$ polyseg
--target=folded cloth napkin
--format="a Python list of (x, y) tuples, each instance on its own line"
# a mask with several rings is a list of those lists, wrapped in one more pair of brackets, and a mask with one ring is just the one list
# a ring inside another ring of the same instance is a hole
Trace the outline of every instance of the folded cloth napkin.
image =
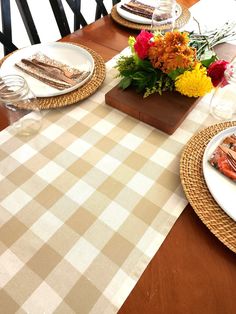
[(47, 84), (57, 89), (61, 90), (72, 87), (72, 86), (76, 85), (85, 79), (90, 73), (86, 71), (80, 71), (79, 69), (73, 68), (56, 60), (52, 59), (45, 55), (41, 53), (37, 53), (26, 59), (23, 59), (14, 65), (26, 73), (39, 80), (46, 84)]
[(152, 19), (152, 15), (155, 8), (152, 6), (144, 3), (140, 1), (134, 0), (129, 1), (129, 2), (121, 4), (121, 8), (124, 10), (136, 15), (144, 17), (150, 19)]
[(215, 149), (213, 153), (210, 157), (209, 161), (212, 166), (226, 176), (236, 182), (236, 135), (232, 133), (232, 135), (226, 137), (219, 146)]

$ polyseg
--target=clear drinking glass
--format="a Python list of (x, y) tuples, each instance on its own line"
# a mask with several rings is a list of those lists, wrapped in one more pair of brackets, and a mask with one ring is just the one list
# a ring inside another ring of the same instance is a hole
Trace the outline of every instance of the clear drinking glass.
[(173, 31), (175, 25), (176, 15), (176, 1), (174, 0), (156, 0), (155, 7), (155, 9), (152, 16), (152, 29), (155, 31), (161, 31), (165, 33), (166, 32)]
[(27, 136), (32, 135), (38, 132), (41, 126), (41, 122), (42, 118), (38, 105), (38, 101), (34, 94), (30, 90), (27, 83), (24, 78), (18, 75), (8, 75), (0, 78), (0, 105), (3, 106), (8, 110), (7, 114), (9, 123), (10, 123), (15, 134), (23, 136)]
[[(233, 63), (228, 64), (224, 74), (225, 78), (226, 79), (221, 81), (221, 82), (216, 88), (211, 99), (210, 106), (210, 112), (216, 119), (221, 120), (231, 120), (236, 119), (236, 61), (232, 62)], [(229, 83), (225, 85), (225, 80)]]

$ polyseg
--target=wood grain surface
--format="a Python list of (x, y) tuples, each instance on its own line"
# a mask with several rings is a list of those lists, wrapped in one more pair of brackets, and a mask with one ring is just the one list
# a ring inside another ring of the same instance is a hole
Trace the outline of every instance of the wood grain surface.
[(186, 97), (176, 92), (165, 92), (160, 95), (156, 93), (144, 99), (142, 93), (138, 93), (132, 88), (130, 88), (123, 90), (117, 85), (105, 95), (105, 103), (125, 113), (160, 130), (170, 135), (177, 129), (189, 113), (195, 106), (197, 102), (197, 98), (192, 98)]
[(161, 247), (145, 271), (130, 295), (118, 313), (121, 314), (173, 314), (231, 314), (235, 313), (236, 307), (236, 294), (235, 290), (236, 276), (236, 255), (228, 249), (212, 234), (209, 231), (193, 211), (190, 205), (188, 205), (177, 221)]

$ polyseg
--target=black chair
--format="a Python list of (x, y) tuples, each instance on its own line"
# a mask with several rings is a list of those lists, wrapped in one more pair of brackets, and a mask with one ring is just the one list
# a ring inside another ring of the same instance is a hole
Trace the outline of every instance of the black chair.
[(11, 24), (9, 21), (11, 20), (10, 15), (10, 3), (11, 2), (2, 0), (1, 3), (2, 23), (2, 32), (0, 32), (0, 42), (3, 43), (4, 47), (4, 54), (6, 54), (16, 49), (16, 47), (12, 42), (12, 35)]
[[(97, 6), (95, 16), (95, 20), (96, 20), (102, 17), (103, 16), (107, 15), (108, 13), (104, 5), (103, 0), (98, 1), (96, 0), (97, 4)], [(120, 2), (120, 0), (112, 0), (112, 4), (113, 6)]]
[[(67, 21), (66, 16), (63, 5), (61, 0), (49, 0), (54, 13), (55, 18), (57, 22), (59, 28), (59, 30), (61, 26), (61, 35), (64, 36), (62, 33), (65, 31), (68, 32), (68, 28), (69, 28)], [(65, 0), (68, 4), (74, 14), (74, 31), (78, 29), (87, 25), (88, 24), (81, 12), (81, 0)], [(96, 20), (104, 16), (108, 15), (107, 9), (106, 8), (103, 2), (103, 0), (93, 0), (96, 4), (95, 19)], [(117, 4), (121, 0), (112, 0), (113, 5)]]
[(5, 55), (17, 49), (17, 48), (9, 39), (5, 34), (0, 31), (0, 42), (3, 44), (4, 48), (4, 55)]
[[(10, 0), (1, 0), (2, 23), (2, 32), (0, 32), (0, 41), (4, 46), (4, 53), (5, 55), (17, 49), (17, 48), (12, 42), (12, 32), (11, 13)], [(32, 44), (40, 43), (40, 41), (37, 30), (34, 23), (28, 4), (26, 0), (15, 0), (23, 21), (25, 27), (31, 43)]]
[[(70, 33), (72, 33), (71, 32), (65, 12), (64, 7), (61, 0), (49, 0), (50, 3), (58, 26), (62, 37), (63, 36), (64, 36)], [(81, 12), (81, 0), (65, 0), (68, 4), (74, 15), (74, 31), (78, 29), (82, 26), (83, 27), (87, 25), (87, 23), (84, 17)]]
[[(17, 49), (17, 48), (12, 41), (12, 28), (11, 13), (10, 0), (1, 0), (2, 24), (2, 33), (0, 30), (0, 41), (4, 47), (4, 55), (5, 55)], [(27, 0), (15, 0), (31, 44), (36, 44), (41, 42), (40, 38), (31, 13)], [(63, 37), (71, 33), (67, 17), (65, 11), (64, 6), (61, 0), (49, 0), (61, 37)], [(66, 1), (73, 13), (74, 17), (74, 31), (88, 24), (81, 12), (81, 0), (63, 0)], [(95, 20), (99, 18), (108, 14), (108, 13), (102, 0), (94, 0), (96, 5)], [(112, 0), (113, 5), (119, 2), (119, 0)]]

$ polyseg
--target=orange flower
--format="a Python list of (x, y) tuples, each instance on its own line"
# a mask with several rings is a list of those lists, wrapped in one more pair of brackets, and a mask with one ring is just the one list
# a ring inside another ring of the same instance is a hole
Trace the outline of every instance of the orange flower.
[(172, 32), (167, 32), (165, 36), (165, 40), (167, 45), (174, 46), (187, 46), (188, 42), (189, 42), (188, 33)]
[(195, 66), (196, 62), (196, 50), (188, 46), (189, 39), (187, 33), (182, 33), (175, 31), (177, 32), (168, 32), (163, 36), (159, 36), (155, 38), (153, 46), (149, 48), (149, 52), (148, 55), (150, 60), (153, 67), (161, 70), (165, 73), (168, 73), (179, 68), (187, 69)]

